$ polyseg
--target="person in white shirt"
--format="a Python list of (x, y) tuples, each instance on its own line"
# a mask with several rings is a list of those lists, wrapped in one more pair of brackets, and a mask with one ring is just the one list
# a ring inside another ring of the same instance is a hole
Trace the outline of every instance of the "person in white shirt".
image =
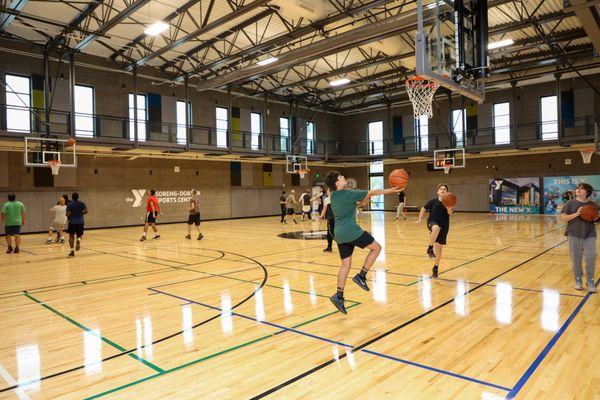
[(66, 202), (64, 197), (60, 197), (57, 205), (54, 206), (49, 210), (54, 216), (53, 222), (48, 232), (48, 237), (45, 244), (49, 244), (53, 242), (52, 237), (52, 232), (56, 231), (58, 235), (56, 241), (58, 243), (64, 243), (63, 231), (65, 226), (67, 222), (66, 209)]

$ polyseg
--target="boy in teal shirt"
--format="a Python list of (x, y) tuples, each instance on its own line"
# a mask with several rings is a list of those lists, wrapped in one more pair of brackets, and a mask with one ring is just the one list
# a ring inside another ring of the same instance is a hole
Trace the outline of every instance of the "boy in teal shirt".
[[(3, 204), (1, 216), (2, 220), (5, 225), (5, 235), (8, 248), (6, 252), (8, 254), (12, 253), (17, 254), (19, 253), (20, 238), (20, 231), (21, 227), (25, 222), (25, 217), (26, 217), (24, 204), (16, 200), (16, 194), (8, 194), (8, 202)], [(12, 247), (12, 237), (15, 236), (15, 248)]]
[(330, 297), (331, 301), (341, 313), (347, 314), (343, 294), (346, 281), (351, 265), (353, 251), (355, 246), (371, 250), (365, 259), (360, 273), (353, 277), (353, 281), (364, 290), (369, 291), (366, 280), (366, 274), (377, 258), (381, 250), (381, 245), (367, 232), (363, 231), (356, 222), (356, 207), (358, 202), (364, 204), (371, 196), (391, 194), (400, 192), (404, 189), (394, 188), (368, 191), (364, 190), (348, 190), (346, 178), (337, 171), (331, 171), (326, 178), (326, 184), (331, 191), (330, 206), (334, 214), (335, 226), (334, 236), (337, 244), (341, 260), (341, 267), (338, 273), (337, 288), (337, 293)]

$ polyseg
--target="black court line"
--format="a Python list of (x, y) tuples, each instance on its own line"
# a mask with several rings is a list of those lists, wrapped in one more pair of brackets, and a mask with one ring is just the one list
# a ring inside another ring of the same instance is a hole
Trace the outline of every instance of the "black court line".
[[(374, 343), (384, 338), (438, 310), (455, 301), (454, 297), (427, 311), (414, 317), (411, 319), (373, 338), (349, 350), (349, 352), (354, 353), (365, 348)], [(263, 398), (284, 388), (346, 357), (348, 353), (346, 351), (337, 358), (333, 358), (317, 366), (279, 384), (251, 398), (251, 400)], [(542, 255), (559, 246), (565, 243), (566, 239), (559, 243), (518, 264), (475, 287), (466, 291), (465, 295), (469, 294), (477, 290), (504, 275)]]
[[(264, 265), (261, 263), (248, 257), (234, 253), (228, 253), (240, 257), (244, 257), (254, 261), (257, 265), (263, 269), (264, 276), (262, 281), (252, 293), (231, 307), (232, 310), (240, 306), (252, 298), (258, 290), (262, 290), (268, 279), (268, 272)], [(76, 371), (86, 368), (85, 365), (74, 367), (42, 377), (38, 378), (35, 382), (40, 382), (49, 379), (67, 374)], [(144, 345), (114, 355), (101, 360), (102, 363), (130, 354), (148, 346), (144, 344)], [(172, 334), (156, 340), (151, 343), (152, 346), (181, 335), (184, 331), (183, 329)], [(192, 326), (193, 329), (206, 324), (216, 319), (221, 317), (221, 312), (211, 317)], [(0, 389), (0, 393), (20, 388), (18, 384), (12, 386)], [(213, 275), (216, 277), (220, 275)], [(45, 304), (44, 302), (39, 304)]]

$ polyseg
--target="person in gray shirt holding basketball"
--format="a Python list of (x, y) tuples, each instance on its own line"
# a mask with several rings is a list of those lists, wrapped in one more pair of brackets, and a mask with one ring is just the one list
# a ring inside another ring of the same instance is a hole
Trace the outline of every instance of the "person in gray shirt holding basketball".
[[(595, 272), (596, 250), (596, 230), (594, 222), (586, 221), (580, 217), (583, 206), (595, 204), (589, 198), (593, 191), (592, 186), (586, 183), (581, 183), (576, 186), (575, 193), (575, 199), (569, 200), (564, 207), (560, 217), (563, 222), (567, 222), (566, 235), (568, 238), (569, 249), (575, 282), (575, 289), (582, 290), (582, 279), (583, 275), (582, 264), (582, 259), (585, 255), (586, 265), (587, 287), (589, 293), (596, 293), (596, 288), (594, 276)], [(595, 222), (599, 222), (597, 218)]]

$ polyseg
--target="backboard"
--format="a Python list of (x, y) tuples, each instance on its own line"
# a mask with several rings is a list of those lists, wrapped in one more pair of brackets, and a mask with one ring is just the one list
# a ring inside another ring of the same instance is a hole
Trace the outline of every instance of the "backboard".
[(434, 150), (433, 168), (436, 170), (444, 170), (444, 167), (452, 166), (452, 169), (457, 168), (465, 168), (466, 165), (465, 150), (464, 148), (455, 148), (451, 149), (444, 149)]
[(24, 160), (24, 165), (28, 167), (49, 167), (50, 160), (57, 160), (61, 162), (61, 167), (77, 167), (76, 144), (70, 145), (66, 139), (47, 138), (29, 137), (25, 137)]
[(436, 82), (454, 92), (459, 93), (480, 103), (485, 99), (485, 84), (484, 79), (487, 75), (488, 70), (487, 53), (487, 0), (457, 0), (453, 2), (441, 0), (435, 0), (428, 4), (424, 4), (423, 0), (417, 0), (417, 9), (418, 25), (415, 43), (416, 65), (416, 75)]
[(307, 171), (308, 169), (307, 156), (286, 155), (286, 172), (291, 174), (292, 173), (299, 173), (299, 171)]

